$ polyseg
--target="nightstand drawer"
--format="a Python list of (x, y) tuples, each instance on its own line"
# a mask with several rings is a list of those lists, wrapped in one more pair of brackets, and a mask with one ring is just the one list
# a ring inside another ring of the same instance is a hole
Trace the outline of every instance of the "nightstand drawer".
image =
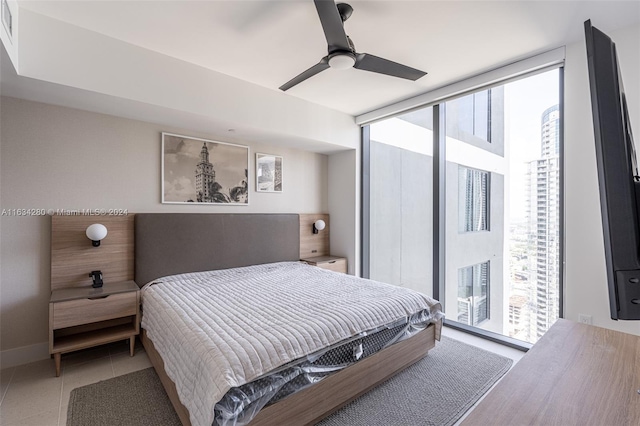
[(347, 264), (346, 259), (338, 259), (324, 262), (320, 262), (315, 265), (320, 268), (337, 272), (346, 273), (347, 271)]
[(347, 259), (343, 257), (328, 255), (330, 256), (321, 256), (305, 258), (300, 260), (312, 266), (315, 266), (324, 269), (347, 274)]
[(137, 301), (136, 292), (125, 292), (127, 293), (111, 294), (106, 297), (90, 299), (86, 298), (53, 303), (53, 329), (57, 329), (128, 316), (137, 314)]

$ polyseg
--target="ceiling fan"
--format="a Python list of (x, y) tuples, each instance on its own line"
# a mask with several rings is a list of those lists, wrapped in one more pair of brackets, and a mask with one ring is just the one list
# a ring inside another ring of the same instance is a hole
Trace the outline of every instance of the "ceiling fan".
[(342, 3), (335, 4), (333, 0), (314, 0), (315, 5), (323, 28), (328, 45), (328, 55), (322, 58), (320, 62), (303, 72), (283, 85), (279, 89), (285, 91), (328, 68), (343, 69), (354, 68), (415, 81), (427, 74), (426, 72), (366, 53), (357, 53), (353, 41), (345, 34), (344, 23), (351, 15), (354, 9), (348, 4)]

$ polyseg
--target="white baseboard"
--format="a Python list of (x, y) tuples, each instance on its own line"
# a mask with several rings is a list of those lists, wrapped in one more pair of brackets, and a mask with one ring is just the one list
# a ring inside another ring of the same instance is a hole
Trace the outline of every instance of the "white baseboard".
[(48, 342), (41, 343), (20, 347), (3, 351), (0, 351), (0, 368), (3, 369), (29, 363), (45, 359), (50, 358)]

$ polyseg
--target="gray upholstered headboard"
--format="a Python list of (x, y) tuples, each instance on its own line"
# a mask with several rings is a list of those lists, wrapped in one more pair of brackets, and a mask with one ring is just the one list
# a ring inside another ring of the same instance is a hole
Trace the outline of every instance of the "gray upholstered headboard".
[(135, 281), (141, 286), (159, 277), (175, 274), (238, 267), (282, 261), (294, 261), (299, 259), (300, 241), (299, 216), (295, 214), (198, 214), (176, 213), (140, 213), (135, 215)]

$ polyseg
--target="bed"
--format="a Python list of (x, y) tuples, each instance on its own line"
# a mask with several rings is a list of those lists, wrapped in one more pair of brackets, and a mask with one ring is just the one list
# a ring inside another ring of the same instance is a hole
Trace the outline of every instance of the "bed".
[(135, 274), (137, 284), (142, 285), (143, 315), (142, 342), (183, 424), (204, 425), (209, 424), (242, 425), (312, 424), (423, 357), (439, 337), (442, 316), (438, 302), (411, 291), (317, 268), (299, 262), (301, 233), (305, 232), (298, 215), (235, 214), (137, 214), (135, 219), (136, 251)]

